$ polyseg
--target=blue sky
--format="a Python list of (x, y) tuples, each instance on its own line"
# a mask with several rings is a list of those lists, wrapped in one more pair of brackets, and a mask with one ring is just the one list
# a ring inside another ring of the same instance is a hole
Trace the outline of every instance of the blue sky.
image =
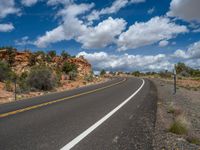
[(158, 71), (167, 69), (171, 70), (176, 62), (181, 61), (192, 67), (200, 69), (200, 11), (198, 7), (200, 4), (200, 0), (165, 0), (161, 2), (160, 0), (70, 0), (0, 0), (0, 46), (12, 46), (16, 47), (20, 50), (27, 48), (34, 51), (39, 50), (56, 50), (58, 54), (63, 50), (67, 50), (70, 54), (79, 56), (83, 55), (92, 63), (94, 70), (99, 70), (103, 69), (116, 71), (120, 70), (127, 71), (141, 70), (142, 71)]

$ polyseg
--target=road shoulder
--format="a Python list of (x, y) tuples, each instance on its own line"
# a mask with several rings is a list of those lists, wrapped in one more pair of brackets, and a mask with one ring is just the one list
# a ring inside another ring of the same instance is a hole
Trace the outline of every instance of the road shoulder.
[[(173, 85), (169, 83), (167, 83), (159, 79), (152, 79), (156, 86), (158, 90), (158, 95), (157, 112), (155, 129), (154, 138), (154, 148), (155, 150), (166, 149), (179, 149), (196, 150), (200, 149), (200, 146), (196, 145), (197, 144), (192, 144), (190, 139), (199, 139), (200, 137), (200, 100), (199, 102), (200, 93), (197, 91), (192, 91), (182, 88), (178, 88), (177, 90), (177, 94), (173, 96)], [(185, 118), (185, 123), (187, 123), (187, 133), (176, 134), (172, 133), (169, 131), (172, 125), (176, 121), (179, 116), (180, 119), (180, 116)]]

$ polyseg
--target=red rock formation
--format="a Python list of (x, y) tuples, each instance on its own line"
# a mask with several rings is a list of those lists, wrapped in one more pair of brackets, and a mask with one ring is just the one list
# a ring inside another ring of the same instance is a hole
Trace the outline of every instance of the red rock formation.
[[(89, 62), (81, 56), (77, 58), (75, 58), (63, 59), (62, 57), (58, 56), (54, 57), (51, 62), (47, 62), (47, 61), (42, 58), (44, 57), (38, 56), (36, 58), (36, 64), (38, 65), (42, 64), (40, 63), (42, 62), (47, 65), (54, 69), (58, 69), (55, 67), (61, 67), (65, 61), (72, 63), (73, 63), (77, 66), (78, 74), (79, 77), (83, 77), (90, 74), (92, 70), (91, 68), (91, 64), (87, 63)], [(14, 62), (12, 65), (12, 69), (18, 74), (19, 74), (25, 71), (29, 71), (30, 69), (29, 61), (31, 56), (32, 56), (32, 53), (28, 52), (15, 52)], [(7, 50), (1, 50), (0, 53), (0, 60), (4, 60), (4, 61), (8, 60), (8, 55), (6, 51)]]

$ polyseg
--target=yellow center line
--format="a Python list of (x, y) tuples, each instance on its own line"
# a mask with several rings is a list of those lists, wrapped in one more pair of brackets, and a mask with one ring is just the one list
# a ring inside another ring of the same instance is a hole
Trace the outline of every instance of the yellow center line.
[(42, 103), (37, 105), (31, 106), (16, 110), (0, 114), (0, 118), (2, 118), (16, 114), (27, 111), (39, 108), (45, 106), (56, 103), (66, 100), (67, 100), (78, 97), (88, 94), (103, 90), (122, 83), (126, 81), (126, 78), (123, 78), (125, 79), (121, 81), (110, 85), (104, 87), (98, 88), (94, 90), (89, 91), (81, 93), (71, 96), (66, 97), (59, 99), (48, 102)]

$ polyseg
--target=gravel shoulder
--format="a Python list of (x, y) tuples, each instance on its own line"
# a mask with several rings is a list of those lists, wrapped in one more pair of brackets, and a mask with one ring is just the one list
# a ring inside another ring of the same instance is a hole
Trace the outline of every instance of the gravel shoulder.
[[(157, 113), (154, 137), (154, 149), (157, 150), (166, 149), (195, 150), (200, 150), (200, 145), (193, 144), (189, 142), (188, 143), (190, 137), (194, 137), (199, 140), (200, 138), (200, 90), (196, 91), (186, 89), (186, 88), (179, 87), (177, 88), (177, 92), (174, 96), (173, 93), (173, 84), (160, 79), (151, 79), (157, 87), (158, 93)], [(179, 135), (169, 132), (170, 125), (173, 123), (174, 119), (173, 113), (169, 113), (169, 107), (172, 103), (177, 109), (183, 113), (189, 125), (189, 130), (187, 134)]]

